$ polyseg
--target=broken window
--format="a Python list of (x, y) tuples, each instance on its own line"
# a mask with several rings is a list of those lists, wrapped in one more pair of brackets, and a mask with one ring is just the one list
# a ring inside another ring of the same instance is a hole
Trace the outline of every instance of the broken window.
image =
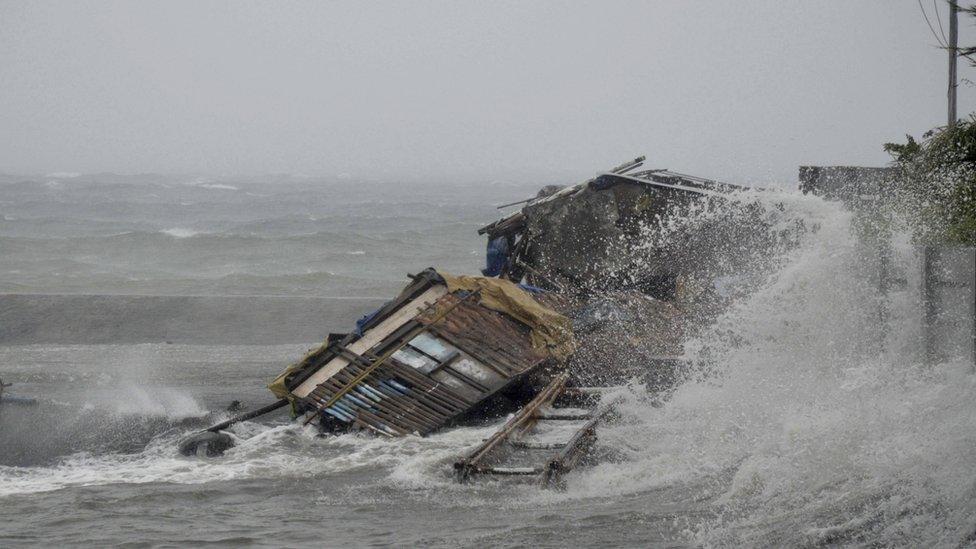
[(505, 383), (505, 378), (443, 339), (427, 333), (419, 333), (391, 356), (399, 362), (414, 368), (423, 373), (430, 375), (472, 398), (477, 398), (478, 394), (488, 393)]
[(424, 354), (437, 360), (443, 362), (448, 360), (458, 353), (458, 350), (443, 340), (430, 335), (426, 333), (420, 333), (409, 342), (409, 345), (417, 349)]
[(393, 354), (393, 358), (404, 364), (408, 365), (424, 373), (429, 373), (438, 367), (440, 362), (426, 355), (409, 345), (405, 345)]

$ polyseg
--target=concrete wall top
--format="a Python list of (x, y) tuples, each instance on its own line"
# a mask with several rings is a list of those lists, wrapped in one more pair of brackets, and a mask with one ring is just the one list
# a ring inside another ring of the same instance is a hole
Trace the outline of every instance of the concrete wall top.
[(892, 167), (832, 166), (799, 166), (799, 182), (800, 190), (805, 193), (810, 193), (830, 199), (839, 200), (846, 202), (859, 198), (877, 197), (884, 187), (885, 182), (889, 181), (895, 176), (897, 169)]

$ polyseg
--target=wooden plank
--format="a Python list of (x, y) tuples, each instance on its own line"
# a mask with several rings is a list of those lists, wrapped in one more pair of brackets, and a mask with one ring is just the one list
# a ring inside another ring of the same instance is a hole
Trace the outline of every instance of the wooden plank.
[[(347, 350), (360, 355), (379, 343), (394, 331), (413, 318), (432, 303), (447, 293), (447, 288), (443, 285), (436, 285), (427, 290), (414, 300), (406, 304), (371, 330), (367, 331), (364, 336), (347, 346)], [(293, 390), (293, 394), (299, 397), (306, 397), (313, 391), (315, 387), (330, 378), (349, 364), (349, 360), (342, 356), (337, 356), (330, 361)]]
[[(426, 331), (427, 326), (414, 320), (410, 320), (397, 329), (387, 338), (390, 342), (385, 345), (383, 351), (370, 365), (366, 367), (350, 381), (342, 385), (340, 389), (334, 392), (327, 402), (316, 407), (315, 411), (306, 418), (305, 425), (317, 417), (322, 410), (330, 407), (346, 394), (354, 390), (359, 383), (374, 375), (376, 371), (383, 366), (384, 362), (416, 336)], [(467, 300), (478, 296), (480, 292), (476, 291), (469, 294), (459, 301), (440, 311), (428, 322), (435, 323)], [(312, 391), (312, 395), (321, 388), (321, 384)], [(357, 367), (353, 362), (348, 362), (347, 366)], [(322, 383), (327, 384), (331, 382), (327, 380)]]
[(481, 472), (485, 470), (481, 465), (481, 461), (487, 457), (497, 447), (519, 429), (532, 423), (536, 412), (538, 408), (551, 402), (561, 393), (569, 377), (567, 373), (562, 373), (555, 376), (545, 388), (531, 401), (521, 409), (487, 440), (477, 447), (462, 459), (456, 461), (454, 465), (456, 480), (463, 483), (469, 478), (471, 473)]
[(543, 471), (538, 468), (528, 467), (493, 467), (480, 470), (481, 473), (499, 475), (537, 475)]
[(609, 413), (609, 408), (602, 413), (592, 418), (582, 427), (577, 431), (556, 456), (551, 459), (545, 466), (540, 480), (543, 487), (555, 486), (560, 480), (563, 474), (574, 468), (581, 456), (596, 440), (596, 427), (602, 417)]
[[(429, 406), (450, 416), (467, 407), (466, 403), (457, 398), (452, 399), (452, 394), (446, 393), (446, 387), (438, 387), (434, 381), (426, 377), (416, 374), (410, 366), (399, 363), (395, 358), (391, 357), (383, 366), (376, 371), (376, 377), (381, 378), (393, 378), (407, 370), (406, 375), (400, 376), (404, 378), (410, 377), (413, 385), (414, 397), (419, 399)], [(376, 357), (368, 352), (362, 356), (351, 353), (344, 349), (340, 349), (351, 362), (348, 369), (357, 374), (370, 364)], [(420, 378), (408, 376), (412, 373)]]
[(528, 441), (512, 441), (511, 443), (515, 448), (530, 449), (553, 450), (561, 449), (566, 445), (562, 443), (548, 443)]
[(560, 413), (557, 411), (547, 412), (541, 413), (536, 416), (538, 420), (564, 421), (581, 420), (588, 420), (592, 416), (588, 413), (583, 414), (581, 413)]
[[(444, 418), (431, 415), (418, 409), (416, 401), (402, 397), (385, 396), (377, 402), (355, 391), (351, 391), (359, 399), (365, 401), (378, 411), (373, 414), (385, 419), (388, 423), (395, 422), (400, 426), (423, 433), (444, 420)], [(347, 372), (341, 372), (336, 377), (326, 382), (333, 394), (352, 380), (353, 376)]]

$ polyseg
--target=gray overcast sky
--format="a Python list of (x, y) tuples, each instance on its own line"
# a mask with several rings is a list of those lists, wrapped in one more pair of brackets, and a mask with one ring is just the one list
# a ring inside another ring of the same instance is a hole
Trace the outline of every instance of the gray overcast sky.
[[(882, 164), (888, 160), (880, 144), (945, 123), (945, 56), (933, 39), (914, 0), (865, 1), (835, 0), (584, 2), (91, 2), (0, 2), (0, 171), (20, 173), (67, 171), (354, 174), (385, 178), (408, 177), (503, 179), (595, 172), (644, 152), (655, 166), (741, 182), (793, 182), (798, 164)], [(976, 86), (960, 86), (960, 113), (973, 112)], [(961, 18), (962, 43), (976, 42), (972, 20)], [(966, 65), (961, 76), (976, 79)]]

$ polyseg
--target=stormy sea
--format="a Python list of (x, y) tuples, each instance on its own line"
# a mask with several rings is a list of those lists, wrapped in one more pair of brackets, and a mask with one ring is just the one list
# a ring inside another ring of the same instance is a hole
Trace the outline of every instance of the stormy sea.
[(96, 174), (50, 174), (37, 176), (0, 176), (0, 379), (13, 384), (6, 393), (38, 399), (35, 406), (0, 406), (0, 546), (571, 546), (968, 546), (976, 541), (976, 378), (967, 359), (925, 366), (917, 354), (918, 304), (914, 249), (905, 238), (896, 247), (894, 261), (904, 263), (905, 289), (889, 295), (885, 329), (877, 324), (878, 290), (863, 274), (864, 253), (853, 234), (851, 214), (838, 205), (790, 191), (776, 192), (775, 203), (801, 217), (807, 230), (797, 245), (782, 253), (758, 283), (685, 345), (685, 355), (700, 367), (667, 394), (649, 394), (638, 382), (612, 390), (620, 418), (599, 430), (600, 463), (570, 472), (564, 491), (493, 481), (458, 486), (450, 473), (457, 453), (482, 441), (503, 420), (445, 430), (424, 438), (383, 439), (353, 434), (323, 438), (280, 413), (232, 427), (237, 446), (215, 460), (181, 457), (175, 446), (182, 437), (227, 416), (232, 401), (254, 408), (274, 400), (264, 385), (330, 332), (341, 332), (400, 290), (410, 274), (432, 265), (449, 272), (477, 273), (484, 260), (484, 242), (476, 229), (500, 216), (495, 206), (530, 197), (548, 181), (461, 183), (450, 181), (400, 183), (282, 175), (251, 178)]

